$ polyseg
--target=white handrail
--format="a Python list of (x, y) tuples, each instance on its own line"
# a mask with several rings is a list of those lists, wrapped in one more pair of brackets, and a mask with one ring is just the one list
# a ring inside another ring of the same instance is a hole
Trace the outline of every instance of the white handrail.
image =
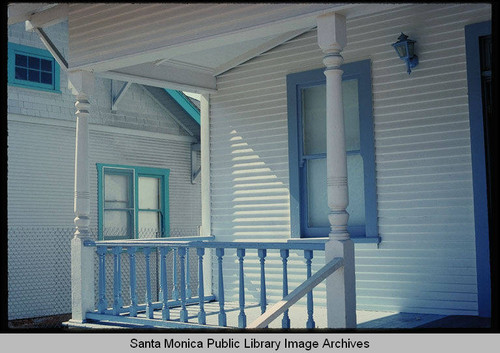
[(309, 292), (330, 275), (343, 266), (344, 262), (343, 258), (337, 257), (324, 266), (279, 302), (274, 305), (249, 325), (246, 327), (250, 329), (255, 328), (262, 328), (267, 327), (269, 323), (270, 323)]

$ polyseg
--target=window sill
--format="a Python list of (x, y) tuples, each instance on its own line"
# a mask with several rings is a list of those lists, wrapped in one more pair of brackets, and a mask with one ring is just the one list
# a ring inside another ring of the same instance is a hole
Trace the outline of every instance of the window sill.
[[(377, 237), (353, 237), (349, 238), (354, 242), (356, 248), (365, 249), (377, 249), (381, 243), (381, 239), (378, 235)], [(308, 238), (292, 238), (287, 241), (291, 243), (296, 242), (308, 242), (313, 243), (322, 242), (326, 242), (330, 239), (327, 237), (310, 237)]]

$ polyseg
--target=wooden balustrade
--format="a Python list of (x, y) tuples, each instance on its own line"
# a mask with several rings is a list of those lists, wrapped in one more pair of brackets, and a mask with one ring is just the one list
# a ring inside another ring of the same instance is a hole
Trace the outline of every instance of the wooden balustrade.
[[(248, 328), (245, 295), (245, 259), (251, 256), (257, 256), (259, 262), (260, 292), (259, 304), (262, 317), (266, 317), (264, 328), (269, 322), (269, 313), (266, 290), (266, 260), (268, 253), (273, 251), (279, 254), (282, 264), (282, 288), (283, 298), (290, 298), (289, 290), (288, 265), (290, 250), (303, 251), (306, 268), (305, 279), (308, 283), (314, 278), (314, 286), (318, 284), (318, 277), (312, 274), (313, 251), (324, 251), (324, 242), (269, 242), (264, 243), (254, 242), (216, 242), (210, 237), (170, 239), (151, 239), (128, 241), (86, 241), (85, 246), (96, 246), (99, 261), (97, 310), (87, 313), (87, 319), (114, 322), (132, 325), (137, 324), (160, 327), (207, 327), (207, 314), (205, 310), (205, 302), (217, 300), (219, 306), (218, 315), (218, 327), (228, 327), (225, 297), (224, 275), (226, 258), (224, 249), (235, 249), (238, 272), (238, 307), (237, 328)], [(215, 263), (217, 287), (216, 295), (205, 293), (203, 259), (207, 249), (215, 249)], [(130, 270), (129, 278), (130, 302), (124, 305), (122, 296), (121, 269), (121, 254), (128, 255)], [(106, 257), (108, 253), (113, 257), (113, 300), (112, 307), (108, 308), (106, 297)], [(314, 328), (312, 287), (302, 288), (301, 293), (307, 296), (307, 328)], [(158, 254), (158, 302), (153, 301), (154, 294), (152, 290), (152, 254)], [(279, 315), (283, 315), (281, 322), (282, 328), (290, 328), (289, 303), (284, 303), (279, 309)], [(198, 291), (191, 291), (190, 266), (196, 263), (198, 267)], [(138, 259), (144, 260), (145, 274), (139, 278), (136, 266)], [(145, 290), (144, 303), (139, 303), (137, 289), (140, 284)], [(168, 253), (172, 262), (171, 285), (172, 289), (169, 294)], [(197, 315), (188, 314), (188, 305), (197, 304), (198, 310)], [(172, 319), (171, 309), (175, 307), (179, 308), (180, 318)], [(196, 249), (193, 260), (197, 260), (190, 264), (189, 257), (190, 249)], [(298, 301), (294, 293), (293, 300)], [(272, 320), (277, 315), (273, 313)]]

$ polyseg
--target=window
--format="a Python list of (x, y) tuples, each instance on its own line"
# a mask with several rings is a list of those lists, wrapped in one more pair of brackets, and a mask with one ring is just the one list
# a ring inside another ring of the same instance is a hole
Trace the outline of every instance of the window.
[(13, 43), (8, 43), (8, 81), (10, 85), (53, 91), (59, 92), (59, 66), (50, 53), (46, 50), (26, 46)]
[(167, 237), (169, 232), (168, 181), (170, 170), (155, 168), (97, 164), (98, 178), (98, 217), (99, 239), (137, 239), (163, 237)]
[[(304, 72), (287, 75), (288, 105), (289, 151), (291, 207), (292, 237), (328, 237), (329, 229), (326, 183), (326, 91), (324, 69), (318, 69)], [(342, 65), (344, 73), (342, 82), (348, 176), (349, 204), (347, 208), (349, 215), (348, 230), (354, 241), (378, 241), (375, 180), (374, 146), (373, 131), (370, 60)]]

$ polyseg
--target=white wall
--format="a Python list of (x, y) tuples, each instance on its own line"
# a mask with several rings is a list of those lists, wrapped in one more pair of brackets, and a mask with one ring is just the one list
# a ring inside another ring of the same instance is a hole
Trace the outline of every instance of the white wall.
[[(449, 314), (477, 314), (476, 266), (467, 92), (464, 25), (491, 19), (491, 7), (486, 4), (415, 4), (382, 13), (347, 20), (348, 44), (343, 53), (345, 62), (371, 59), (372, 69), (379, 235), (383, 238), (380, 247), (356, 244), (357, 309)], [(290, 233), (286, 74), (323, 67), (314, 29), (217, 77), (217, 94), (211, 95), (212, 232), (219, 240), (254, 239), (287, 239)], [(404, 62), (397, 57), (391, 44), (396, 41), (401, 31), (417, 41), (416, 48), (420, 63), (408, 77)], [(280, 262), (277, 256), (269, 259), (266, 270), (273, 275), (274, 299), (280, 298), (281, 290)], [(246, 275), (258, 285), (257, 262), (247, 261), (246, 268), (255, 268)], [(229, 284), (238, 281), (233, 265), (229, 263), (226, 271)], [(313, 259), (317, 267), (323, 262), (322, 256)], [(323, 303), (322, 293), (319, 289), (315, 295)], [(236, 290), (227, 297), (237, 300)], [(298, 273), (302, 266), (298, 266), (290, 271)]]
[[(11, 232), (8, 239), (9, 253), (8, 264), (9, 280), (9, 319), (66, 313), (71, 310), (69, 258), (74, 215), (73, 210), (75, 130), (76, 123), (74, 97), (67, 88), (67, 75), (61, 70), (61, 94), (11, 86), (7, 86), (8, 102), (8, 183), (8, 229), (25, 229)], [(197, 229), (201, 224), (201, 198), (200, 183), (191, 184), (191, 145), (194, 141), (140, 86), (132, 84), (120, 103), (116, 112), (111, 112), (110, 80), (97, 78), (95, 94), (91, 99), (89, 162), (91, 200), (91, 228), (97, 229), (97, 176), (96, 163), (103, 163), (148, 166), (170, 169), (170, 223), (172, 235), (197, 235)], [(9, 27), (9, 41), (21, 44), (44, 48), (37, 35), (25, 32), (23, 23)], [(49, 28), (50, 37), (64, 53), (67, 44), (66, 23)], [(64, 229), (66, 233), (55, 235), (53, 228)], [(59, 305), (54, 305), (58, 298), (62, 298)]]

